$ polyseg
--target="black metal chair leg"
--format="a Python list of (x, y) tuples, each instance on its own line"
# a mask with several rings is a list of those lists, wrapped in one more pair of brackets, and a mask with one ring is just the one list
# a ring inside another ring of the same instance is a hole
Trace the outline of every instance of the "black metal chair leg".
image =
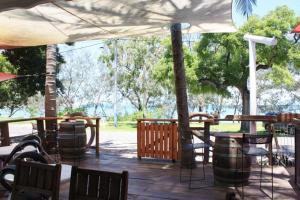
[(193, 188), (192, 187), (191, 185), (192, 183), (192, 176), (193, 164), (194, 154), (194, 150), (192, 150), (192, 159), (190, 159), (189, 168), (190, 166), (190, 170), (189, 185), (189, 189)]
[[(182, 182), (182, 164), (180, 163), (180, 184)], [(181, 161), (180, 161), (181, 162)]]
[(261, 190), (262, 177), (262, 155), (259, 157), (261, 157), (261, 161), (260, 166), (261, 170), (260, 171), (260, 188)]
[[(244, 154), (242, 151), (242, 175), (244, 178), (244, 162), (243, 164), (244, 160), (244, 158), (243, 154)], [(244, 199), (244, 183), (242, 180), (242, 199)], [(243, 150), (243, 145), (242, 148)]]
[(273, 175), (274, 177), (273, 170), (273, 156), (271, 156), (271, 168), (272, 182), (272, 192), (271, 196), (272, 200), (273, 200), (273, 188), (274, 190), (273, 185)]
[(206, 179), (205, 174), (205, 168), (204, 157), (203, 155), (203, 161), (202, 162), (203, 166), (202, 164), (203, 171), (204, 181)]

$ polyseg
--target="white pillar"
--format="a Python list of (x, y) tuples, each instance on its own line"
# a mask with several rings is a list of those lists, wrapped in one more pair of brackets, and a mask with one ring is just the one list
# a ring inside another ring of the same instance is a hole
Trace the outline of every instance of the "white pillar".
[[(257, 107), (256, 96), (257, 98), (256, 91), (256, 50), (256, 43), (250, 40), (249, 41), (249, 81), (250, 99), (250, 115), (256, 115), (257, 113)], [(256, 122), (250, 122), (250, 133), (256, 133)]]
[[(249, 42), (249, 76), (250, 104), (250, 115), (256, 115), (257, 113), (257, 105), (256, 96), (257, 98), (256, 91), (256, 47), (255, 49), (256, 43), (266, 44), (264, 45), (271, 45), (273, 46), (277, 44), (277, 40), (273, 37), (274, 38), (271, 38), (260, 36), (246, 34), (243, 38)], [(256, 122), (250, 122), (250, 133), (256, 133)]]

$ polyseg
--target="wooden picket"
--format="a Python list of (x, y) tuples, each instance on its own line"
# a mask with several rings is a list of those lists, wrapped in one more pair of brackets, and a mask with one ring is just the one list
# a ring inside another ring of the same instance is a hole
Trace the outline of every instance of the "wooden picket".
[(137, 125), (137, 136), (138, 158), (146, 157), (153, 158), (173, 160), (180, 160), (180, 155), (178, 139), (177, 125), (176, 120), (148, 120), (144, 119), (142, 120), (138, 120)]

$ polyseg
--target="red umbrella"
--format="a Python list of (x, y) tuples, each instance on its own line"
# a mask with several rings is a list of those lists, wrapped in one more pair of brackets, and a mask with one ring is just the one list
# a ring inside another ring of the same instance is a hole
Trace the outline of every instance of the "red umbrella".
[(17, 77), (18, 76), (13, 74), (0, 72), (0, 82), (5, 81), (11, 79), (13, 79)]
[(300, 22), (292, 31), (292, 33), (300, 33)]
[(296, 44), (298, 42), (300, 38), (300, 33), (299, 35), (300, 31), (300, 23), (290, 32), (293, 33), (294, 33), (294, 38)]

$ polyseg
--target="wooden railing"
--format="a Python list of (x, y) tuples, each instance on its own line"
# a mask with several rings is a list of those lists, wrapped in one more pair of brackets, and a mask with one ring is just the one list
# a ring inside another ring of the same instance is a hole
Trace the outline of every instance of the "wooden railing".
[(178, 138), (177, 125), (176, 120), (170, 119), (137, 119), (137, 140), (138, 158), (145, 157), (149, 157), (153, 158), (173, 160), (174, 161), (179, 159), (180, 155)]
[(26, 121), (36, 121), (37, 125), (37, 129), (39, 137), (42, 139), (43, 145), (45, 141), (45, 131), (46, 133), (45, 126), (45, 121), (48, 120), (74, 120), (78, 119), (91, 120), (95, 120), (97, 124), (91, 124), (87, 123), (86, 126), (89, 127), (95, 127), (96, 129), (96, 134), (95, 136), (96, 144), (95, 146), (97, 155), (99, 152), (99, 136), (100, 118), (98, 117), (39, 117), (35, 118), (28, 118), (20, 119), (4, 120), (0, 121), (1, 144), (1, 146), (9, 146), (11, 142), (10, 140), (9, 127), (9, 123), (21, 122)]

